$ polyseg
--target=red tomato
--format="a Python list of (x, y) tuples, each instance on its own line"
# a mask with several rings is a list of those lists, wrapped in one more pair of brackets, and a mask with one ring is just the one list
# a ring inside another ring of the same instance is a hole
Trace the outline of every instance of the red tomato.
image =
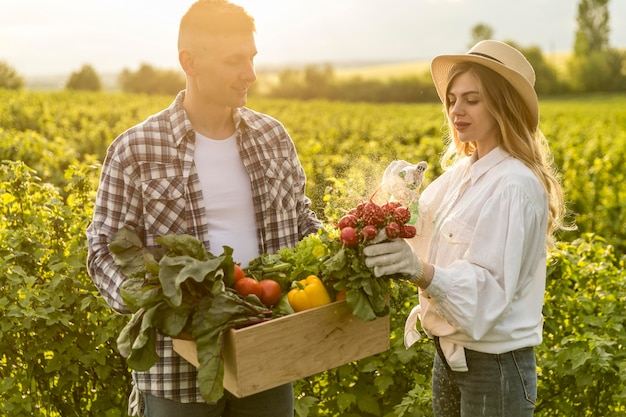
[(243, 270), (240, 265), (236, 264), (234, 264), (234, 280), (237, 281), (240, 279), (245, 277), (245, 274)]
[(259, 282), (252, 278), (248, 277), (244, 277), (236, 281), (234, 285), (234, 289), (242, 296), (245, 297), (251, 294), (253, 294), (260, 298), (262, 297), (263, 291), (262, 287), (261, 287)]
[(346, 298), (346, 294), (347, 290), (345, 289), (339, 290), (336, 294), (335, 300), (338, 301), (345, 300)]
[(263, 303), (264, 304), (269, 307), (276, 305), (280, 301), (281, 295), (281, 289), (280, 284), (273, 280), (270, 279), (266, 279), (259, 282), (263, 292), (260, 298)]

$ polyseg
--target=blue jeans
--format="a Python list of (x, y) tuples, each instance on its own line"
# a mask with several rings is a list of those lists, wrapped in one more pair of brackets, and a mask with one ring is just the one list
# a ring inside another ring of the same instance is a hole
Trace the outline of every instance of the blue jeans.
[(144, 416), (149, 417), (294, 417), (294, 399), (292, 383), (284, 385), (243, 398), (238, 398), (226, 391), (221, 399), (216, 404), (198, 403), (182, 403), (144, 393), (143, 396), (145, 405)]
[(533, 416), (537, 394), (537, 383), (536, 362), (533, 348), (529, 347), (501, 354), (488, 354), (465, 349), (468, 372), (457, 372), (452, 370), (446, 362), (437, 340), (435, 339), (437, 350), (434, 362), (432, 387), (434, 417), (529, 417)]

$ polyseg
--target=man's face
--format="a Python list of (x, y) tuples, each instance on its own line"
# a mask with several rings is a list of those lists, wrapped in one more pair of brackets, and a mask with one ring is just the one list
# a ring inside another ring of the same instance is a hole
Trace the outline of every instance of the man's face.
[(219, 107), (227, 107), (234, 108), (246, 105), (248, 89), (256, 79), (254, 67), (254, 58), (257, 53), (254, 34), (235, 34), (224, 36), (216, 36), (206, 41), (204, 45), (195, 49), (194, 54), (194, 73), (195, 88), (206, 104), (212, 104)]

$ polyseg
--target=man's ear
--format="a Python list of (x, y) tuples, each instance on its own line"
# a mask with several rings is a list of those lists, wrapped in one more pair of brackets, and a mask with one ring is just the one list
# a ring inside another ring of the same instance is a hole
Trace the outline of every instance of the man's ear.
[(184, 72), (188, 75), (195, 75), (195, 63), (193, 54), (188, 50), (184, 49), (179, 51), (179, 62)]

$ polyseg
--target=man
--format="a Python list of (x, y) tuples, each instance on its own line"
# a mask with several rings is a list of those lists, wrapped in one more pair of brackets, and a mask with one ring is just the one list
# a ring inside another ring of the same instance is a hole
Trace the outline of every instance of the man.
[[(262, 253), (273, 253), (281, 248), (295, 245), (302, 237), (317, 231), (321, 224), (309, 207), (311, 201), (304, 195), (306, 178), (292, 141), (282, 124), (270, 117), (245, 108), (248, 90), (256, 78), (253, 61), (256, 53), (254, 20), (241, 7), (224, 0), (200, 0), (193, 4), (181, 20), (178, 43), (180, 63), (186, 75), (186, 87), (169, 107), (123, 133), (111, 144), (103, 165), (92, 224), (87, 231), (89, 248), (88, 266), (91, 277), (101, 293), (115, 311), (129, 313), (120, 296), (119, 289), (125, 278), (116, 265), (108, 248), (112, 236), (125, 225), (134, 228), (148, 247), (156, 246), (155, 239), (160, 235), (189, 233), (203, 241), (207, 250), (220, 255), (223, 244), (233, 247), (235, 261), (244, 265)], [(133, 372), (133, 379), (144, 403), (146, 417), (174, 416), (293, 417), (293, 390), (290, 384), (240, 399), (228, 393), (216, 404), (205, 404), (198, 390), (196, 369), (173, 351), (171, 339), (159, 335), (157, 343), (158, 363), (146, 372)]]

